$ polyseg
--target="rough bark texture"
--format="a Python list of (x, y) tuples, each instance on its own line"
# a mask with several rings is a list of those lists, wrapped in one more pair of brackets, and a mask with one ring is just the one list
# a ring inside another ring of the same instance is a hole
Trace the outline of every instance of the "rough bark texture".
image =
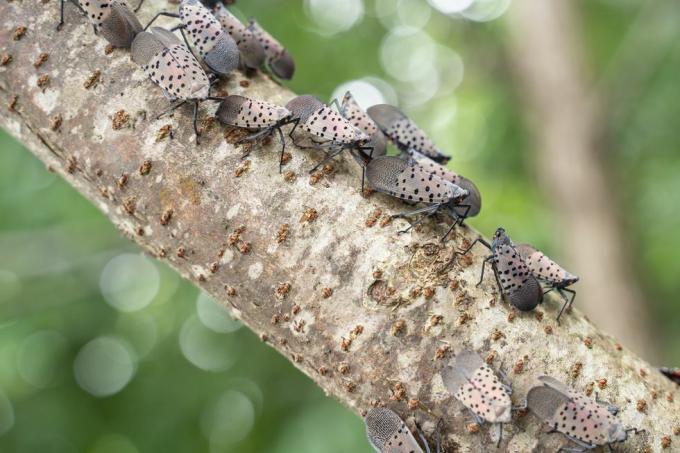
[(602, 104), (597, 93), (590, 91), (584, 69), (578, 22), (574, 16), (574, 2), (541, 2), (519, 1), (510, 10), (512, 56), (527, 101), (525, 105), (535, 139), (535, 159), (540, 182), (553, 204), (560, 207), (557, 213), (561, 235), (570, 270), (585, 277), (579, 285), (579, 299), (598, 302), (585, 304), (584, 310), (599, 326), (625, 340), (626, 345), (649, 359), (657, 357), (641, 292), (630, 264), (625, 237), (622, 231), (616, 193), (608, 182), (606, 165), (600, 158), (604, 132)]
[[(387, 404), (405, 417), (413, 414), (430, 434), (438, 417), (444, 417), (444, 443), (448, 451), (494, 451), (493, 429), (468, 433), (471, 417), (447, 392), (437, 371), (463, 347), (478, 349), (497, 368), (505, 368), (515, 387), (515, 403), (519, 405), (536, 375), (548, 373), (583, 391), (595, 384), (600, 397), (621, 406), (624, 423), (646, 429), (648, 433), (631, 438), (619, 451), (661, 450), (664, 435), (680, 446), (673, 431), (678, 425), (678, 390), (647, 364), (593, 326), (575, 309), (558, 327), (554, 321), (560, 302), (549, 297), (536, 313), (516, 313), (500, 300), (490, 273), (481, 287), (476, 289), (483, 249), (469, 259), (455, 260), (452, 252), (477, 235), (471, 229), (458, 229), (446, 245), (437, 240), (447, 226), (429, 221), (421, 231), (398, 236), (403, 220), (380, 226), (385, 215), (409, 209), (380, 194), (365, 198), (359, 193), (360, 172), (347, 156), (334, 165), (335, 170), (312, 185), (306, 172), (322, 155), (292, 148), (292, 160), (283, 168), (298, 175), (290, 182), (278, 173), (276, 145), (252, 149), (249, 168), (238, 176), (236, 169), (243, 166), (242, 151), (225, 142), (225, 130), (216, 123), (205, 131), (201, 146), (195, 146), (188, 111), (181, 109), (170, 119), (153, 120), (153, 115), (168, 106), (158, 89), (149, 82), (123, 49), (105, 55), (106, 43), (92, 34), (91, 27), (70, 7), (63, 31), (55, 32), (58, 3), (2, 2), (0, 39), (13, 61), (0, 68), (0, 100), (6, 106), (17, 96), (13, 111), (3, 108), (0, 123), (97, 206), (125, 234), (222, 303), (272, 347), (280, 351), (328, 393), (360, 414), (373, 404)], [(501, 451), (549, 451), (564, 442), (563, 437), (544, 434), (542, 425), (530, 414), (505, 427)], [(243, 75), (235, 74), (221, 89), (281, 103), (293, 95), (260, 74), (242, 86)], [(166, 3), (148, 0), (141, 14), (145, 20)], [(171, 124), (175, 138), (156, 140), (160, 127)], [(88, 89), (83, 84), (97, 69), (101, 71), (100, 81)], [(32, 65), (41, 52), (49, 53), (49, 59), (37, 69)], [(12, 37), (16, 26), (27, 26), (27, 32), (16, 42)], [(131, 115), (122, 129), (113, 127), (125, 114)], [(37, 84), (44, 73), (50, 81), (41, 88)], [(56, 116), (63, 118), (60, 128), (52, 129)], [(215, 105), (206, 105), (201, 114), (211, 113)], [(645, 401), (644, 411), (635, 407)], [(600, 391), (596, 382), (605, 379)], [(378, 224), (369, 226), (374, 215)]]

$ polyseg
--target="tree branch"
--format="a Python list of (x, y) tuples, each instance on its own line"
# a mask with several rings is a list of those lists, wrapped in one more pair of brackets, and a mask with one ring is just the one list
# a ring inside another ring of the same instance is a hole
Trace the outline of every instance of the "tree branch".
[[(438, 371), (454, 353), (470, 346), (488, 357), (495, 367), (506, 368), (515, 386), (515, 403), (519, 405), (536, 375), (548, 373), (583, 391), (599, 379), (608, 379), (599, 396), (621, 406), (624, 423), (646, 429), (648, 434), (632, 438), (620, 451), (638, 451), (645, 444), (656, 450), (677, 423), (678, 403), (667, 400), (678, 391), (657, 372), (589, 323), (577, 310), (565, 317), (561, 327), (554, 322), (560, 302), (551, 298), (535, 313), (516, 313), (500, 300), (491, 275), (476, 289), (482, 255), (456, 261), (453, 252), (477, 236), (471, 229), (458, 229), (449, 242), (442, 245), (438, 239), (448, 225), (431, 223), (413, 234), (397, 235), (403, 220), (381, 226), (386, 215), (409, 209), (388, 197), (376, 194), (367, 199), (359, 193), (360, 172), (347, 156), (334, 166), (335, 170), (312, 185), (306, 172), (322, 157), (320, 153), (292, 149), (292, 159), (283, 169), (298, 175), (293, 179), (279, 175), (276, 144), (252, 149), (247, 170), (239, 150), (224, 141), (224, 129), (215, 124), (205, 130), (200, 147), (194, 145), (189, 112), (180, 109), (171, 119), (151, 119), (168, 105), (159, 91), (130, 60), (126, 50), (105, 54), (106, 43), (69, 7), (65, 29), (55, 32), (57, 4), (37, 8), (30, 2), (0, 3), (1, 38), (13, 60), (0, 68), (0, 99), (5, 106), (16, 96), (13, 111), (2, 109), (0, 124), (103, 211), (119, 229), (149, 253), (166, 262), (229, 309), (267, 343), (281, 352), (328, 393), (360, 414), (374, 404), (387, 404), (403, 416), (414, 414), (430, 434), (439, 416), (444, 418), (447, 451), (483, 451), (494, 443), (492, 428), (472, 435), (465, 428), (471, 421), (465, 409), (446, 392)], [(537, 419), (527, 415), (505, 428), (503, 447), (506, 451), (529, 451), (562, 443), (558, 436), (545, 436)], [(219, 88), (282, 104), (293, 95), (261, 74), (247, 81), (239, 72)], [(147, 1), (141, 15), (146, 20), (161, 6), (159, 1)], [(27, 33), (16, 42), (11, 36), (16, 26), (27, 25)], [(170, 123), (175, 137), (158, 139), (160, 129)], [(85, 89), (84, 84), (97, 70), (102, 72), (96, 85)], [(41, 52), (50, 54), (37, 70), (32, 64)], [(646, 414), (635, 409), (638, 400), (646, 400)], [(200, 114), (212, 113), (215, 105), (205, 105)], [(61, 126), (55, 128), (55, 117), (61, 117)]]

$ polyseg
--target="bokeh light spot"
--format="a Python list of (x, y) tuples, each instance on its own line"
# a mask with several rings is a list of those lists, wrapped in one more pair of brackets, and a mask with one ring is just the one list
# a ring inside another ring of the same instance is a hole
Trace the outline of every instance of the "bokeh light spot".
[(116, 256), (108, 262), (101, 273), (100, 282), (100, 288), (105, 299), (112, 307), (124, 312), (131, 312), (139, 310), (149, 305), (158, 292), (160, 283), (159, 273), (154, 263), (148, 258), (139, 254), (126, 254)]
[(196, 301), (198, 318), (207, 327), (215, 332), (222, 333), (230, 333), (239, 329), (244, 325), (239, 321), (232, 318), (226, 308), (219, 304), (215, 300), (203, 293), (200, 293)]
[(208, 371), (223, 371), (231, 367), (235, 363), (239, 356), (239, 350), (235, 341), (229, 336), (217, 333), (207, 328), (198, 320), (196, 316), (191, 316), (184, 323), (181, 329), (179, 340), (182, 353), (186, 359), (198, 368)]
[(135, 372), (135, 362), (129, 347), (121, 340), (110, 337), (99, 337), (86, 344), (79, 352), (74, 363), (74, 371), (76, 380), (82, 389), (93, 395), (101, 397), (112, 395), (119, 392), (129, 383)]
[(458, 13), (468, 8), (476, 0), (428, 0), (428, 3), (433, 7), (439, 11), (445, 14), (451, 14)]
[(386, 103), (387, 101), (385, 96), (379, 88), (367, 79), (359, 79), (348, 81), (338, 86), (333, 93), (331, 99), (336, 99), (340, 102), (347, 91), (351, 92), (354, 98), (363, 109), (366, 109), (372, 105)]
[(13, 426), (15, 421), (14, 410), (12, 404), (2, 392), (0, 392), (0, 436), (1, 436), (10, 430)]
[(242, 393), (234, 390), (228, 390), (221, 395), (218, 400), (203, 411), (200, 422), (202, 431), (205, 437), (209, 439), (212, 451), (224, 451), (225, 447), (239, 442), (247, 436), (252, 428), (255, 418), (255, 409), (249, 398)]
[(310, 17), (319, 27), (318, 32), (323, 35), (331, 35), (348, 30), (361, 20), (364, 14), (364, 7), (363, 0), (305, 0), (305, 10)]
[(63, 335), (55, 331), (42, 331), (31, 335), (22, 342), (18, 350), (17, 357), (17, 366), (18, 372), (22, 379), (36, 388), (44, 388), (54, 384), (58, 381), (60, 364), (64, 358), (68, 347), (67, 341)]
[(490, 21), (496, 19), (505, 13), (510, 6), (512, 0), (475, 0), (472, 5), (459, 13), (465, 18), (473, 21), (482, 22)]

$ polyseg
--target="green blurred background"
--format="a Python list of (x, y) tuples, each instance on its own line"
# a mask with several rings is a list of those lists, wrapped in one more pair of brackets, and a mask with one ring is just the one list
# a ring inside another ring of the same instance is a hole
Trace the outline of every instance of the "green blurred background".
[[(103, 215), (5, 133), (0, 131), (0, 394), (0, 452), (125, 452), (176, 451), (251, 452), (369, 452), (360, 419), (327, 397), (289, 363), (161, 263), (143, 257), (138, 248), (120, 236)], [(291, 1), (239, 0), (237, 11), (256, 18), (294, 54), (298, 69), (290, 88), (299, 93), (313, 93), (326, 100), (350, 87), (365, 106), (384, 101), (400, 104), (445, 149), (455, 152), (451, 166), (477, 182), (485, 196), (483, 215), (468, 222), (489, 236), (499, 224), (559, 257), (560, 242), (553, 232), (559, 207), (550, 205), (534, 174), (528, 129), (522, 120), (523, 98), (511, 74), (508, 52), (507, 0), (479, 0), (462, 14), (442, 14), (442, 10), (459, 8), (472, 0), (320, 0)], [(612, 93), (606, 114), (607, 150), (603, 155), (625, 214), (621, 221), (635, 272), (655, 329), (659, 354), (668, 364), (680, 364), (680, 305), (675, 301), (679, 289), (680, 159), (676, 122), (680, 115), (680, 68), (679, 27), (661, 35), (667, 24), (679, 24), (680, 8), (674, 7), (640, 21), (646, 3), (629, 0), (583, 0), (574, 3), (582, 25), (585, 59), (600, 88)], [(619, 76), (642, 65), (646, 69), (630, 83)], [(644, 40), (629, 39), (633, 30)]]

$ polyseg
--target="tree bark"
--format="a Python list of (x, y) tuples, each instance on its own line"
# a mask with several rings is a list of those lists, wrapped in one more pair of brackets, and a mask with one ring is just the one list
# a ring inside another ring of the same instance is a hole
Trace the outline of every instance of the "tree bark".
[(519, 1), (510, 9), (509, 20), (511, 33), (510, 48), (523, 95), (528, 101), (524, 104), (535, 141), (534, 153), (539, 181), (556, 210), (558, 227), (557, 236), (563, 238), (563, 246), (569, 269), (579, 275), (588, 276), (579, 283), (579, 300), (585, 312), (604, 330), (620, 338), (630, 348), (650, 359), (658, 357), (644, 305), (643, 297), (632, 268), (624, 234), (621, 230), (617, 195), (608, 182), (606, 165), (601, 159), (599, 149), (603, 143), (602, 106), (598, 95), (588, 88), (577, 21), (574, 17), (574, 2), (543, 2)]
[[(57, 3), (45, 5), (26, 1), (0, 3), (1, 39), (13, 61), (0, 68), (0, 98), (3, 105), (14, 104), (13, 109), (2, 109), (0, 124), (98, 207), (127, 236), (215, 298), (328, 393), (360, 414), (376, 404), (387, 404), (406, 418), (414, 415), (430, 435), (439, 416), (444, 418), (444, 444), (448, 451), (482, 451), (492, 448), (494, 430), (485, 428), (473, 435), (466, 430), (472, 419), (445, 389), (438, 371), (457, 351), (474, 347), (496, 367), (506, 369), (515, 387), (515, 404), (519, 404), (537, 375), (550, 374), (583, 391), (599, 379), (606, 379), (599, 396), (621, 406), (624, 423), (646, 429), (648, 433), (631, 438), (619, 451), (661, 450), (661, 442), (678, 424), (678, 391), (648, 364), (599, 331), (575, 309), (558, 327), (554, 321), (560, 302), (550, 298), (534, 313), (516, 313), (500, 300), (491, 274), (478, 289), (476, 285), (484, 249), (476, 249), (470, 259), (456, 259), (453, 252), (478, 236), (470, 228), (457, 228), (449, 242), (438, 242), (447, 225), (428, 221), (421, 231), (399, 235), (403, 220), (382, 225), (386, 215), (410, 209), (385, 196), (361, 197), (359, 168), (346, 156), (334, 163), (334, 170), (313, 184), (306, 171), (323, 155), (291, 148), (292, 160), (283, 168), (297, 177), (279, 175), (277, 143), (254, 148), (247, 158), (225, 140), (225, 129), (216, 124), (205, 128), (200, 146), (194, 144), (189, 110), (179, 109), (170, 119), (154, 120), (154, 115), (168, 106), (159, 91), (132, 62), (124, 49), (105, 54), (106, 42), (92, 34), (91, 27), (67, 4), (67, 25), (56, 33)], [(543, 434), (540, 422), (527, 414), (505, 428), (501, 451), (539, 451), (562, 444), (562, 437)], [(261, 74), (248, 79), (238, 73), (217, 88), (282, 104), (293, 94)], [(166, 5), (156, 0), (147, 1), (140, 16), (145, 20)], [(159, 138), (159, 129), (170, 123), (175, 138)], [(12, 38), (17, 26), (27, 26), (27, 32), (17, 41)], [(37, 70), (33, 63), (43, 51), (50, 56)], [(205, 104), (200, 115), (211, 114), (216, 106)], [(636, 410), (639, 400), (647, 402), (644, 412)], [(101, 71), (98, 82), (89, 83), (95, 71)]]

